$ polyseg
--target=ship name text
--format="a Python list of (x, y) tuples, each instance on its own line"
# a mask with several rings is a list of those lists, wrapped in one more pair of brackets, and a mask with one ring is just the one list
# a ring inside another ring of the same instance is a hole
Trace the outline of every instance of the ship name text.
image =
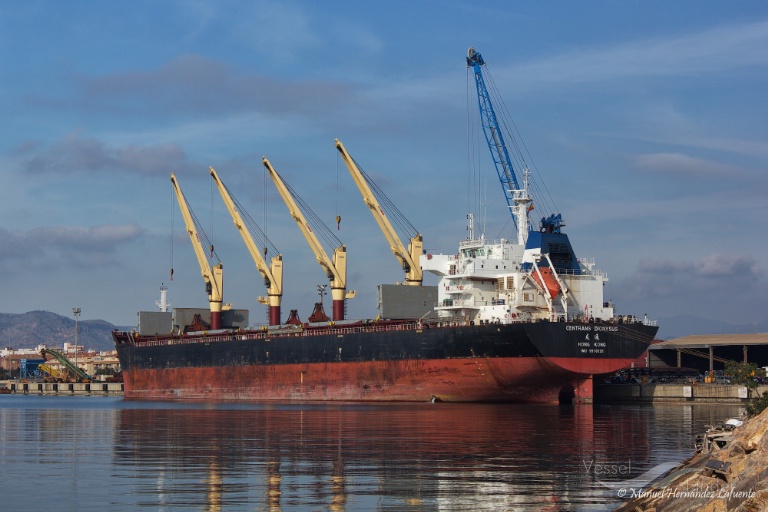
[(566, 331), (573, 331), (596, 332), (618, 332), (619, 328), (616, 326), (580, 325), (566, 325)]

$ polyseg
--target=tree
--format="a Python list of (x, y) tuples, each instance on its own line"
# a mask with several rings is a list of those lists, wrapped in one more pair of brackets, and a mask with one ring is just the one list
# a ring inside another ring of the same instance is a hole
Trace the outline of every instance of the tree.
[(725, 364), (725, 372), (729, 377), (732, 383), (739, 384), (747, 387), (749, 397), (751, 396), (751, 392), (757, 388), (758, 384), (756, 377), (764, 374), (764, 371), (754, 363), (741, 363), (733, 361), (730, 361)]

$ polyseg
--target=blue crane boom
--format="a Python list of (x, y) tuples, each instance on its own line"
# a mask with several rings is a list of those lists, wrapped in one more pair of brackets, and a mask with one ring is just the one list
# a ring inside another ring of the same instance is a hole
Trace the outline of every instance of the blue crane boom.
[(483, 131), (503, 190), (506, 201), (516, 225), (517, 221), (514, 214), (515, 200), (513, 190), (519, 190), (520, 188), (504, 139), (486, 87), (481, 68), (485, 63), (480, 53), (473, 48), (469, 48), (468, 55), (466, 59), (468, 67), (473, 67)]
[[(486, 64), (480, 53), (470, 46), (466, 60), (467, 66), (473, 68), (476, 87), (482, 127), (508, 207), (511, 213), (518, 235), (518, 241), (523, 245), (527, 239), (527, 233), (533, 229), (528, 215), (533, 208), (533, 202), (529, 194), (529, 181), (530, 171), (522, 160), (523, 169), (518, 169), (522, 178), (522, 187), (518, 180), (518, 176), (513, 165), (483, 77), (482, 67)], [(547, 217), (542, 217), (540, 223), (540, 231), (550, 233), (560, 233), (565, 223), (560, 214), (553, 214)], [(517, 143), (512, 139), (514, 151), (517, 151)], [(516, 155), (521, 156), (518, 151)]]

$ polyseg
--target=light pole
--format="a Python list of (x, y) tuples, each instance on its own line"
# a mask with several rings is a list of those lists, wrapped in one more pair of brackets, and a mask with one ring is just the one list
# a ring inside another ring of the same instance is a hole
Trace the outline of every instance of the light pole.
[[(78, 368), (78, 350), (79, 338), (78, 319), (81, 313), (81, 308), (77, 307), (71, 309), (76, 321), (76, 327), (75, 350), (75, 367)], [(74, 376), (77, 382), (77, 375)]]
[(326, 284), (321, 284), (323, 285), (317, 285), (317, 290), (320, 298), (320, 302), (322, 305), (323, 301), (323, 297), (325, 294), (325, 290), (327, 286)]

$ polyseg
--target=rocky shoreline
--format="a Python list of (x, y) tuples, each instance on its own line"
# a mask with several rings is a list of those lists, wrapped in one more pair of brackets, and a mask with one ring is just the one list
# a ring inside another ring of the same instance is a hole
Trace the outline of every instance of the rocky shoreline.
[(647, 488), (633, 490), (632, 498), (614, 511), (621, 512), (751, 512), (768, 511), (768, 408), (759, 415), (732, 429), (725, 428), (710, 432), (702, 437), (698, 453), (668, 473), (662, 480)]

